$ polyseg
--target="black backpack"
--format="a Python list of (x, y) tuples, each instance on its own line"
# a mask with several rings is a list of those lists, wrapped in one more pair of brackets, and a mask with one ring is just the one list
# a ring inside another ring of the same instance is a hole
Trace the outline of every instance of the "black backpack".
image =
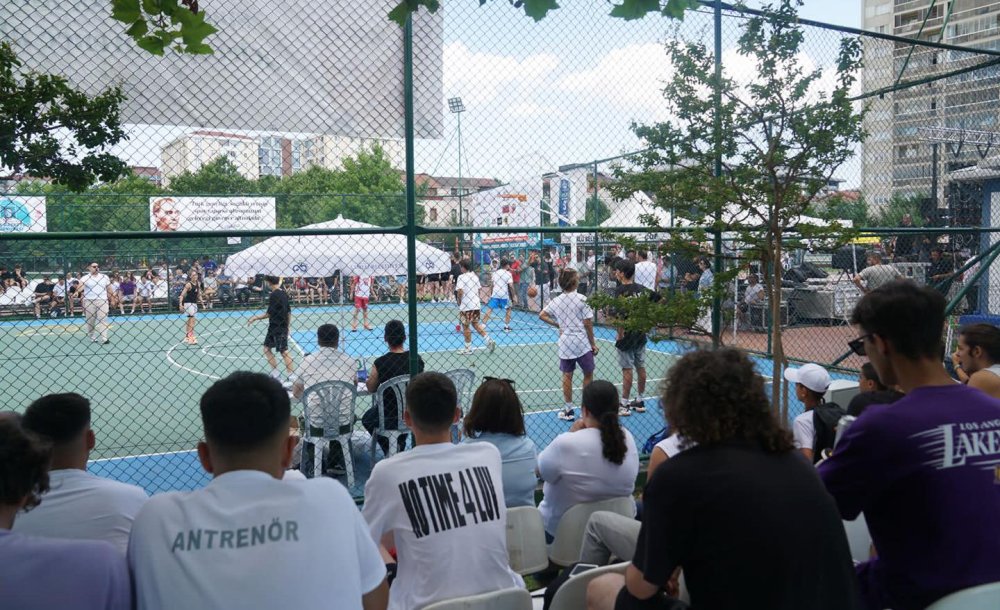
[(813, 408), (814, 439), (813, 444), (813, 459), (814, 463), (822, 459), (824, 450), (833, 450), (836, 434), (836, 427), (841, 417), (847, 414), (846, 410), (835, 403), (825, 403)]

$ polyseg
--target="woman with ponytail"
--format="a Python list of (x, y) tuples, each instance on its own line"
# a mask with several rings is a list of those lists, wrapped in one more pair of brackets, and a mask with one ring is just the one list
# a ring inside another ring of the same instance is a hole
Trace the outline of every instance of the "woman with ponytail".
[(584, 388), (582, 398), (582, 418), (576, 421), (567, 433), (560, 434), (538, 457), (539, 473), (544, 482), (544, 497), (539, 507), (548, 536), (554, 536), (561, 516), (571, 507), (578, 504), (632, 495), (639, 466), (639, 458), (634, 439), (629, 431), (621, 427), (618, 417), (619, 397), (617, 388), (609, 381), (595, 380)]

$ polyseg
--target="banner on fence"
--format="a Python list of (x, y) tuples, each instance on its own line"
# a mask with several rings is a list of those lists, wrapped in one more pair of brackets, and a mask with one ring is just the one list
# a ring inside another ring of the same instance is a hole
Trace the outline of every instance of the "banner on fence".
[(0, 197), (0, 233), (27, 232), (47, 232), (46, 205), (46, 198), (37, 196), (5, 196)]
[(159, 232), (176, 231), (217, 231), (271, 229), (276, 228), (276, 216), (275, 199), (268, 197), (163, 197), (150, 197), (150, 230)]

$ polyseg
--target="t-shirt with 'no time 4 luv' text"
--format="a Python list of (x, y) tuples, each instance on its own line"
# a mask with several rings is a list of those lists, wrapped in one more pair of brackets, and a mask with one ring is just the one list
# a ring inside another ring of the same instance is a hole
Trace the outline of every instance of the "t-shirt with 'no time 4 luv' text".
[(385, 534), (392, 534), (398, 553), (398, 571), (390, 591), (389, 610), (399, 610), (423, 607), (436, 601), (523, 586), (523, 580), (509, 568), (506, 544), (506, 517), (500, 452), (490, 443), (460, 444), (436, 443), (424, 445), (382, 460), (375, 465), (365, 488), (364, 516), (374, 540), (381, 540)]

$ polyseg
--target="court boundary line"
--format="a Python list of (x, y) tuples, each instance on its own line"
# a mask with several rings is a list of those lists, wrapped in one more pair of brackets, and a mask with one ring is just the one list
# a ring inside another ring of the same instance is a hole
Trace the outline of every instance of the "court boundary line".
[(101, 458), (89, 460), (89, 463), (93, 463), (108, 462), (118, 460), (152, 457), (156, 457), (194, 453), (198, 453), (196, 449), (192, 449), (188, 450), (182, 450), (163, 452), (148, 453), (125, 456), (121, 456), (106, 458)]

